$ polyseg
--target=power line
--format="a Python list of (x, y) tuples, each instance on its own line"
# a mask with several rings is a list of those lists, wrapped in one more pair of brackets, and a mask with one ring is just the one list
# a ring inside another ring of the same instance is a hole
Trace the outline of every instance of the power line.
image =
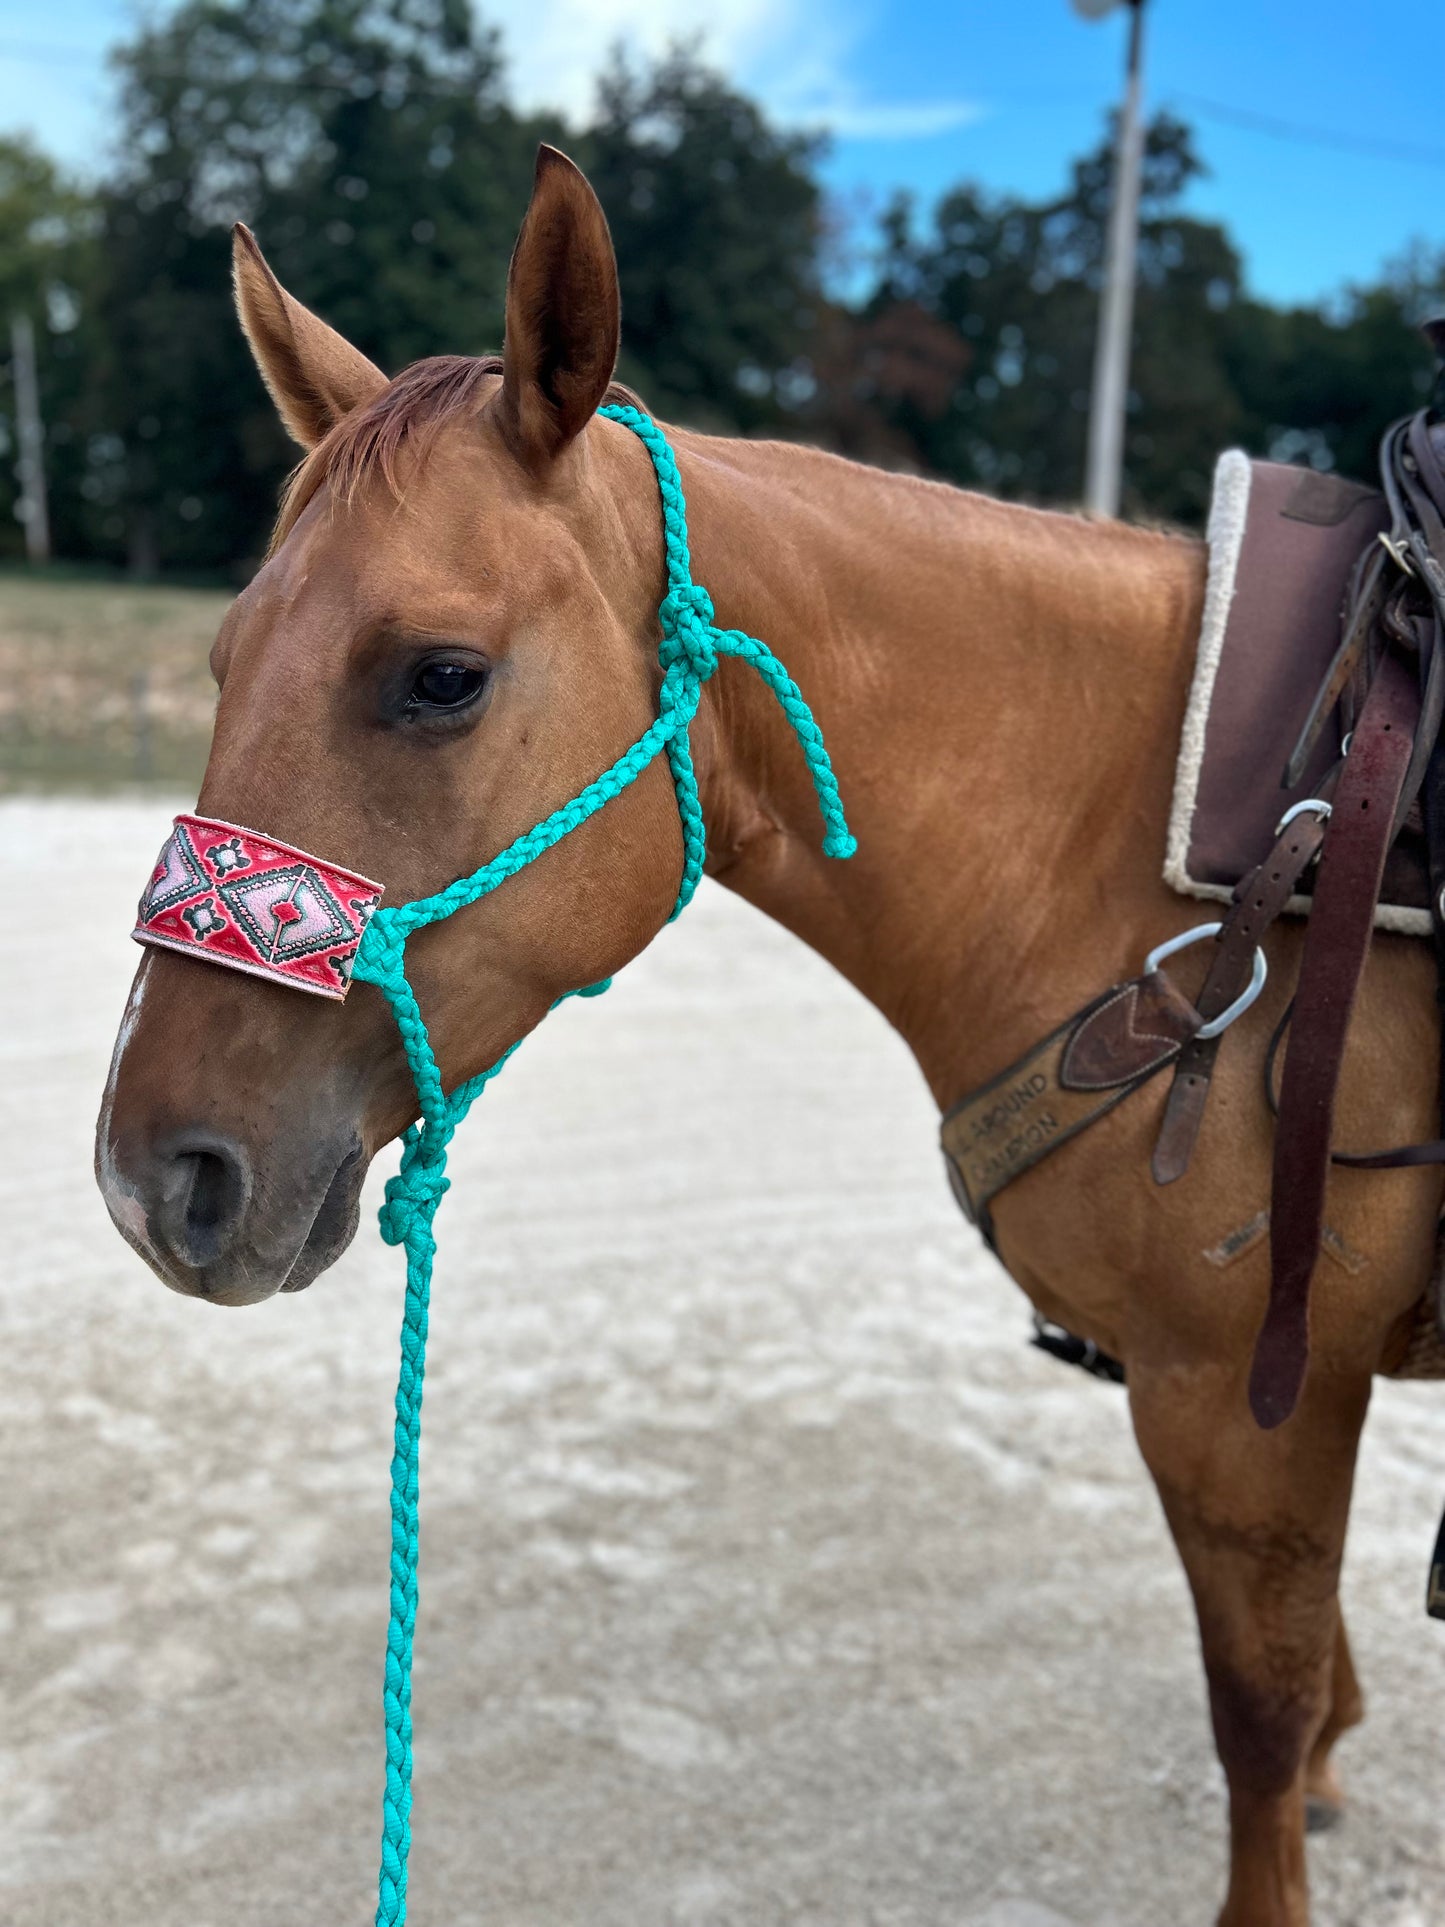
[(1274, 138), (1436, 168), (1445, 168), (1445, 148), (1350, 133), (1292, 121), (1223, 103), (1190, 93), (1175, 93), (1172, 98), (1195, 113)]

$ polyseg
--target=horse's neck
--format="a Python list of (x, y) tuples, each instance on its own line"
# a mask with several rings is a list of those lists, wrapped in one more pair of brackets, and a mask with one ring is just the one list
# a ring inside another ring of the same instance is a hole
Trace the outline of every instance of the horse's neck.
[(754, 678), (733, 669), (709, 686), (698, 744), (713, 874), (799, 935), (836, 965), (904, 1033), (941, 1102), (990, 1073), (1095, 990), (1139, 967), (1135, 950), (1170, 907), (1159, 880), (1173, 768), (1204, 582), (1199, 543), (1022, 509), (864, 468), (804, 448), (680, 438), (697, 578), (711, 588), (721, 619), (767, 639), (794, 675), (822, 725), (860, 852), (846, 864), (822, 858), (817, 813), (801, 758)]

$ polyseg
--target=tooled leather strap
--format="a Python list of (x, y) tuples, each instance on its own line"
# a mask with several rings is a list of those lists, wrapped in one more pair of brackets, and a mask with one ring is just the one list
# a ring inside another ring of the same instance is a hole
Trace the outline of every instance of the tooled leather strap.
[(1307, 1364), (1309, 1291), (1320, 1248), (1336, 1089), (1350, 1015), (1367, 951), (1386, 858), (1411, 755), (1420, 699), (1412, 671), (1392, 655), (1383, 660), (1361, 713), (1327, 826), (1299, 981), (1282, 1089), (1273, 1168), (1271, 1219), (1272, 1276), (1268, 1309), (1256, 1343), (1249, 1387), (1251, 1408), (1260, 1427), (1271, 1429), (1289, 1417), (1297, 1404)]
[(1174, 1060), (1201, 1023), (1197, 1010), (1156, 970), (1104, 992), (986, 1084), (963, 1097), (941, 1120), (941, 1141), (953, 1190), (966, 1215), (992, 1240), (989, 1202), (1000, 1190), (1103, 1115)]
[[(1282, 914), (1304, 872), (1320, 850), (1325, 830), (1325, 813), (1296, 815), (1281, 831), (1270, 854), (1235, 888), (1235, 906), (1217, 939), (1214, 960), (1195, 1003), (1203, 1023), (1209, 1023), (1236, 1001), (1250, 982), (1255, 952), (1272, 923)], [(1221, 1035), (1210, 1038), (1191, 1038), (1179, 1055), (1152, 1159), (1152, 1176), (1160, 1186), (1176, 1181), (1186, 1172), (1205, 1111)]]

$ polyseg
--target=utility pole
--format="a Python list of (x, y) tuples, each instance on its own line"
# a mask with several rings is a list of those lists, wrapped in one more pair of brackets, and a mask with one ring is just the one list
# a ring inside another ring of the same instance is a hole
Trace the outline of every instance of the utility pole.
[(12, 319), (11, 336), (18, 447), (16, 470), (21, 492), (18, 507), (24, 525), (27, 556), (32, 563), (46, 563), (50, 557), (50, 537), (43, 458), (44, 442), (36, 367), (34, 334), (29, 315), (18, 312)]
[[(1108, 517), (1117, 516), (1120, 504), (1136, 269), (1143, 131), (1141, 109), (1144, 0), (1124, 0), (1130, 15), (1126, 83), (1119, 116), (1113, 187), (1092, 385), (1084, 506), (1091, 512)], [(1120, 0), (1072, 0), (1076, 11), (1093, 20), (1113, 11)]]

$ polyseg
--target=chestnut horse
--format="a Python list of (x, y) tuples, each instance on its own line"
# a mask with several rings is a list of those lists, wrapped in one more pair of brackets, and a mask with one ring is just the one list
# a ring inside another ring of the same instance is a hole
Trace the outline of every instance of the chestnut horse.
[[(994, 1074), (1101, 988), (1137, 973), (1148, 948), (1199, 919), (1160, 879), (1172, 774), (1201, 608), (1206, 553), (1195, 539), (1019, 508), (800, 447), (671, 431), (686, 489), (697, 568), (726, 622), (768, 639), (816, 707), (860, 847), (851, 863), (823, 859), (808, 773), (765, 689), (731, 665), (706, 687), (693, 733), (711, 872), (830, 960), (897, 1027), (942, 1107)], [(392, 903), (424, 896), (471, 872), (601, 772), (655, 715), (663, 562), (656, 482), (638, 438), (595, 412), (609, 394), (620, 330), (616, 264), (601, 207), (572, 163), (544, 148), (508, 280), (503, 358), (427, 360), (393, 380), (282, 290), (246, 231), (236, 232), (237, 304), (260, 370), (305, 458), (291, 483), (269, 559), (226, 617), (211, 658), (222, 696), (199, 806), (382, 880)], [(1336, 1595), (1356, 1451), (1374, 1374), (1396, 1362), (1431, 1268), (1440, 1179), (1432, 1171), (1336, 1172), (1328, 1222), (1359, 1263), (1324, 1263), (1315, 1290), (1311, 1373), (1295, 1417), (1268, 1435), (1250, 1417), (1245, 1384), (1268, 1285), (1264, 1242), (1222, 1271), (1204, 1255), (1267, 1205), (1272, 1131), (1260, 1093), (1261, 1054), (1298, 969), (1299, 929), (1275, 930), (1267, 995), (1226, 1042), (1192, 1171), (1165, 1190), (1148, 1173), (1164, 1082), (1153, 1083), (998, 1197), (1001, 1256), (1037, 1308), (1123, 1359), (1134, 1426), (1194, 1591), (1216, 1740), (1231, 1792), (1228, 1927), (1296, 1927), (1307, 1920), (1305, 1810), (1338, 1806), (1330, 1749), (1363, 1710)], [(140, 960), (98, 1126), (97, 1172), (116, 1226), (172, 1289), (231, 1306), (306, 1287), (351, 1239), (365, 1167), (417, 1114), (412, 1083), (387, 1006), (369, 985), (340, 1006), (153, 949)], [(409, 966), (448, 1084), (472, 1077), (540, 1021), (559, 994), (617, 970), (651, 941), (673, 908), (681, 859), (677, 806), (664, 761), (500, 891), (414, 939)], [(1339, 1107), (1343, 1143), (1405, 1143), (1434, 1129), (1436, 1020), (1429, 946), (1382, 936), (1363, 983)]]

